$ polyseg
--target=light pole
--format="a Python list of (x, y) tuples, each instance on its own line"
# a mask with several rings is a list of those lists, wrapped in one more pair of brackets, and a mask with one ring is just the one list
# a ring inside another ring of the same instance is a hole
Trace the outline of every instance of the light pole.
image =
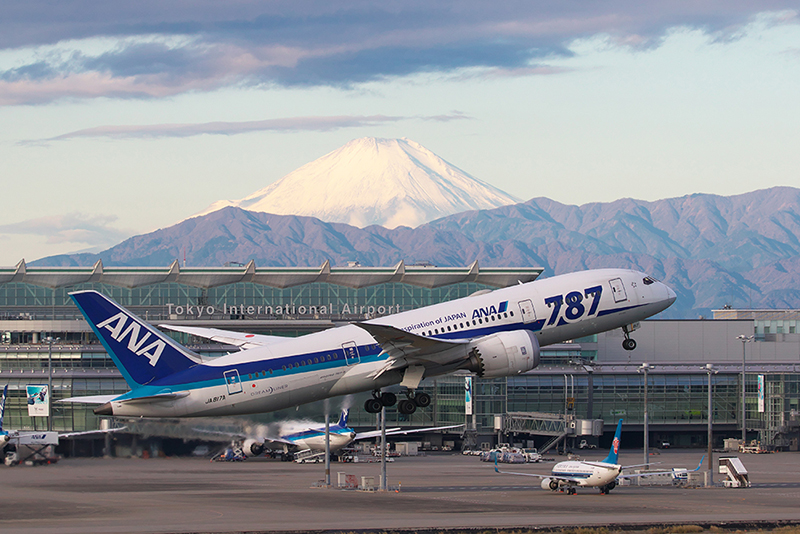
[(648, 371), (652, 370), (655, 367), (647, 363), (642, 363), (636, 372), (642, 373), (644, 377), (644, 460), (645, 468), (649, 468), (649, 438), (648, 415)]
[(752, 341), (754, 337), (753, 335), (749, 336), (743, 334), (736, 337), (742, 342), (742, 358), (741, 381), (741, 407), (742, 437), (741, 437), (743, 447), (746, 443), (746, 386), (745, 382), (746, 378), (745, 371), (746, 367), (746, 343)]
[(712, 389), (712, 374), (716, 374), (718, 370), (714, 369), (713, 364), (709, 363), (702, 368), (708, 375), (708, 449), (707, 454), (708, 458), (707, 469), (707, 486), (713, 486), (713, 459), (712, 436), (712, 416), (713, 412)]
[(52, 403), (53, 399), (52, 386), (52, 345), (54, 341), (58, 341), (60, 338), (54, 338), (50, 335), (47, 339), (48, 345), (48, 390), (47, 388), (48, 404), (47, 431), (52, 431)]

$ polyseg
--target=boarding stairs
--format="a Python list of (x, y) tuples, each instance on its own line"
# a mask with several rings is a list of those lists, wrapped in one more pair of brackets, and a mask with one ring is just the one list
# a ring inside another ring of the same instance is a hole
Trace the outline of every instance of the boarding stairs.
[(719, 473), (727, 476), (723, 481), (723, 485), (728, 488), (746, 488), (751, 486), (746, 468), (738, 457), (726, 457), (724, 456), (719, 458)]

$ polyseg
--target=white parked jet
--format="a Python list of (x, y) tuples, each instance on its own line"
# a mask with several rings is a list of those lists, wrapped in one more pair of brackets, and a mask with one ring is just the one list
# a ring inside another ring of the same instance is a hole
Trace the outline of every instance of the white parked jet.
[[(645, 473), (627, 474), (622, 474), (623, 470), (638, 467), (643, 467), (647, 464), (623, 466), (618, 464), (618, 456), (621, 434), (622, 418), (618, 423), (610, 452), (606, 458), (599, 462), (572, 460), (557, 463), (549, 475), (540, 474), (500, 471), (495, 460), (495, 471), (498, 473), (541, 478), (541, 488), (556, 491), (564, 491), (570, 494), (576, 493), (576, 487), (598, 487), (601, 494), (608, 494), (617, 484), (617, 480), (622, 479), (644, 477), (660, 475), (674, 475), (674, 471), (654, 471)], [(703, 460), (703, 456), (698, 466), (694, 471), (699, 470)]]
[(6, 384), (3, 389), (2, 399), (0, 399), (0, 452), (8, 445), (18, 446), (19, 445), (36, 446), (57, 445), (60, 439), (68, 439), (125, 430), (125, 427), (106, 430), (97, 430), (62, 433), (51, 431), (4, 430), (3, 426), (3, 422), (5, 406), (8, 395), (8, 384)]
[[(409, 414), (431, 402), (428, 394), (414, 392), (423, 378), (467, 370), (485, 378), (521, 374), (539, 365), (539, 347), (620, 327), (625, 331), (625, 348), (634, 348), (627, 326), (663, 311), (673, 303), (677, 295), (664, 284), (638, 271), (617, 269), (603, 269), (562, 275), (294, 338), (255, 335), (200, 328), (164, 327), (237, 344), (244, 350), (208, 361), (192, 352), (96, 291), (81, 291), (70, 294), (132, 389), (121, 396), (101, 396), (67, 399), (72, 402), (103, 403), (94, 412), (101, 415), (159, 417), (220, 416), (268, 412), (336, 396), (373, 390), (373, 397), (367, 400), (364, 409), (373, 414), (397, 402), (400, 413)], [(380, 389), (397, 384), (407, 388), (407, 397), (398, 402), (395, 395)]]
[[(258, 435), (258, 429), (253, 433), (234, 434), (218, 432), (211, 432), (243, 440), (242, 447), (246, 454), (257, 456), (263, 453), (270, 443), (284, 446), (286, 452), (305, 450), (325, 451), (325, 424), (312, 424), (293, 422), (285, 422), (280, 425), (280, 435), (271, 437), (267, 435)], [(329, 425), (330, 443), (330, 451), (336, 452), (356, 441), (380, 437), (382, 431), (378, 430), (358, 432), (348, 426), (349, 410), (343, 410), (337, 422)], [(403, 429), (399, 427), (386, 429), (386, 436), (411, 434), (423, 432), (445, 430), (463, 427), (464, 424), (425, 428)], [(201, 433), (205, 431), (198, 429)]]

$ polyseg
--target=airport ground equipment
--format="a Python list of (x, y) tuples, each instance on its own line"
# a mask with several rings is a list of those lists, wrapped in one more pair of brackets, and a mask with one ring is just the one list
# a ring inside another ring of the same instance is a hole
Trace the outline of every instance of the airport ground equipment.
[(738, 457), (730, 456), (723, 456), (719, 458), (719, 473), (728, 476), (723, 482), (723, 485), (728, 488), (747, 488), (751, 486), (747, 469)]

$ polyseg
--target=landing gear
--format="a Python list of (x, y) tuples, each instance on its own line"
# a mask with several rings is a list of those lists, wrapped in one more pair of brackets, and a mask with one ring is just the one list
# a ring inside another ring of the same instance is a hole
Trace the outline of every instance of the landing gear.
[(633, 326), (623, 326), (622, 328), (625, 338), (622, 343), (623, 349), (627, 351), (631, 351), (635, 349), (637, 345), (635, 340), (630, 338), (630, 334), (633, 330)]
[(383, 407), (393, 406), (397, 403), (397, 409), (401, 414), (408, 415), (413, 414), (417, 408), (423, 408), (428, 407), (431, 403), (431, 397), (426, 393), (409, 390), (406, 393), (407, 398), (399, 401), (394, 393), (388, 392), (380, 392), (380, 390), (374, 390), (372, 398), (366, 400), (364, 404), (365, 411), (369, 413), (379, 413)]
[(377, 391), (373, 391), (373, 397), (365, 401), (364, 408), (368, 413), (379, 413), (383, 407), (387, 407), (395, 405), (397, 401), (396, 395), (390, 392), (385, 392), (381, 393), (378, 389)]
[(402, 414), (406, 415), (410, 415), (415, 412), (417, 407), (413, 400), (409, 399), (403, 399), (398, 402), (398, 411)]

